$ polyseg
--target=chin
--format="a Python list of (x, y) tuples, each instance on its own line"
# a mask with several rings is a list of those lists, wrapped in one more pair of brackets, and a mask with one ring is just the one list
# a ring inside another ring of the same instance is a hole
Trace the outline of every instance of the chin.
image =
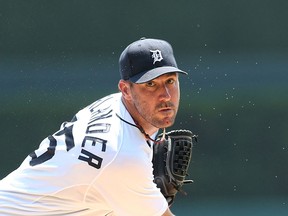
[(166, 128), (172, 126), (174, 124), (174, 120), (165, 120), (163, 123), (163, 127), (161, 128)]
[(165, 116), (167, 117), (157, 118), (159, 119), (154, 119), (153, 123), (151, 124), (158, 128), (165, 128), (169, 127), (173, 125), (175, 120), (175, 117), (171, 116), (173, 117), (169, 117)]

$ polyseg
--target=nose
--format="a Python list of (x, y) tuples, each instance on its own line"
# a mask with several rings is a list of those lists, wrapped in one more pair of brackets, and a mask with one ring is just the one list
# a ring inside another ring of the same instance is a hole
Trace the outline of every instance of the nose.
[(165, 85), (163, 85), (161, 89), (161, 91), (160, 95), (161, 101), (169, 101), (171, 98), (171, 96), (169, 88)]

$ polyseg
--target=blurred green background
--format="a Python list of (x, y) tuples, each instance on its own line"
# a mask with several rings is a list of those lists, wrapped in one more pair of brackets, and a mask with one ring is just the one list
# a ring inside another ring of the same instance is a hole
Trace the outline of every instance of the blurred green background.
[(287, 215), (288, 211), (288, 140), (287, 136), (288, 128), (287, 72), (288, 42), (288, 2), (284, 0), (220, 0), (134, 1), (130, 0), (114, 1), (80, 1), (32, 0), (20, 1), (12, 0), (8, 1), (0, 0), (0, 137), (0, 179), (17, 168), (25, 157), (36, 148), (46, 136), (55, 132), (63, 121), (70, 120), (77, 111), (100, 97), (116, 91), (119, 77), (118, 66), (118, 58), (123, 49), (131, 42), (144, 36), (165, 39), (173, 45), (178, 66), (189, 73), (188, 77), (181, 76), (181, 107), (174, 128), (187, 128), (199, 135), (199, 141), (194, 147), (190, 175), (194, 183), (183, 188), (189, 195), (179, 194), (172, 208), (176, 215)]

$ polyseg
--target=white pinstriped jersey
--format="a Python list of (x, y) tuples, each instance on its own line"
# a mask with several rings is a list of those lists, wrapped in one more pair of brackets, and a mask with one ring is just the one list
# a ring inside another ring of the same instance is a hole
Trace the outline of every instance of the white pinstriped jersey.
[(115, 93), (97, 101), (78, 112), (71, 122), (63, 123), (59, 131), (43, 140), (37, 150), (29, 155), (23, 162), (19, 168), (0, 181), (0, 215), (27, 216), (57, 215), (98, 216), (110, 215), (129, 216), (142, 216), (162, 215), (168, 207), (166, 200), (153, 182), (152, 150), (138, 129), (120, 120), (119, 116), (129, 122), (134, 122), (121, 101), (121, 93)]

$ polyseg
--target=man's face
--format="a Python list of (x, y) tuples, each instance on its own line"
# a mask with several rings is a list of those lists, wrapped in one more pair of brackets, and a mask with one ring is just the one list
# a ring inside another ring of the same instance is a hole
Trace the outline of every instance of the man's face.
[(154, 79), (145, 83), (137, 84), (131, 84), (131, 89), (132, 101), (131, 101), (141, 117), (148, 123), (152, 125), (157, 128), (165, 128), (170, 126), (174, 123), (178, 109), (180, 96), (178, 73), (168, 73)]

